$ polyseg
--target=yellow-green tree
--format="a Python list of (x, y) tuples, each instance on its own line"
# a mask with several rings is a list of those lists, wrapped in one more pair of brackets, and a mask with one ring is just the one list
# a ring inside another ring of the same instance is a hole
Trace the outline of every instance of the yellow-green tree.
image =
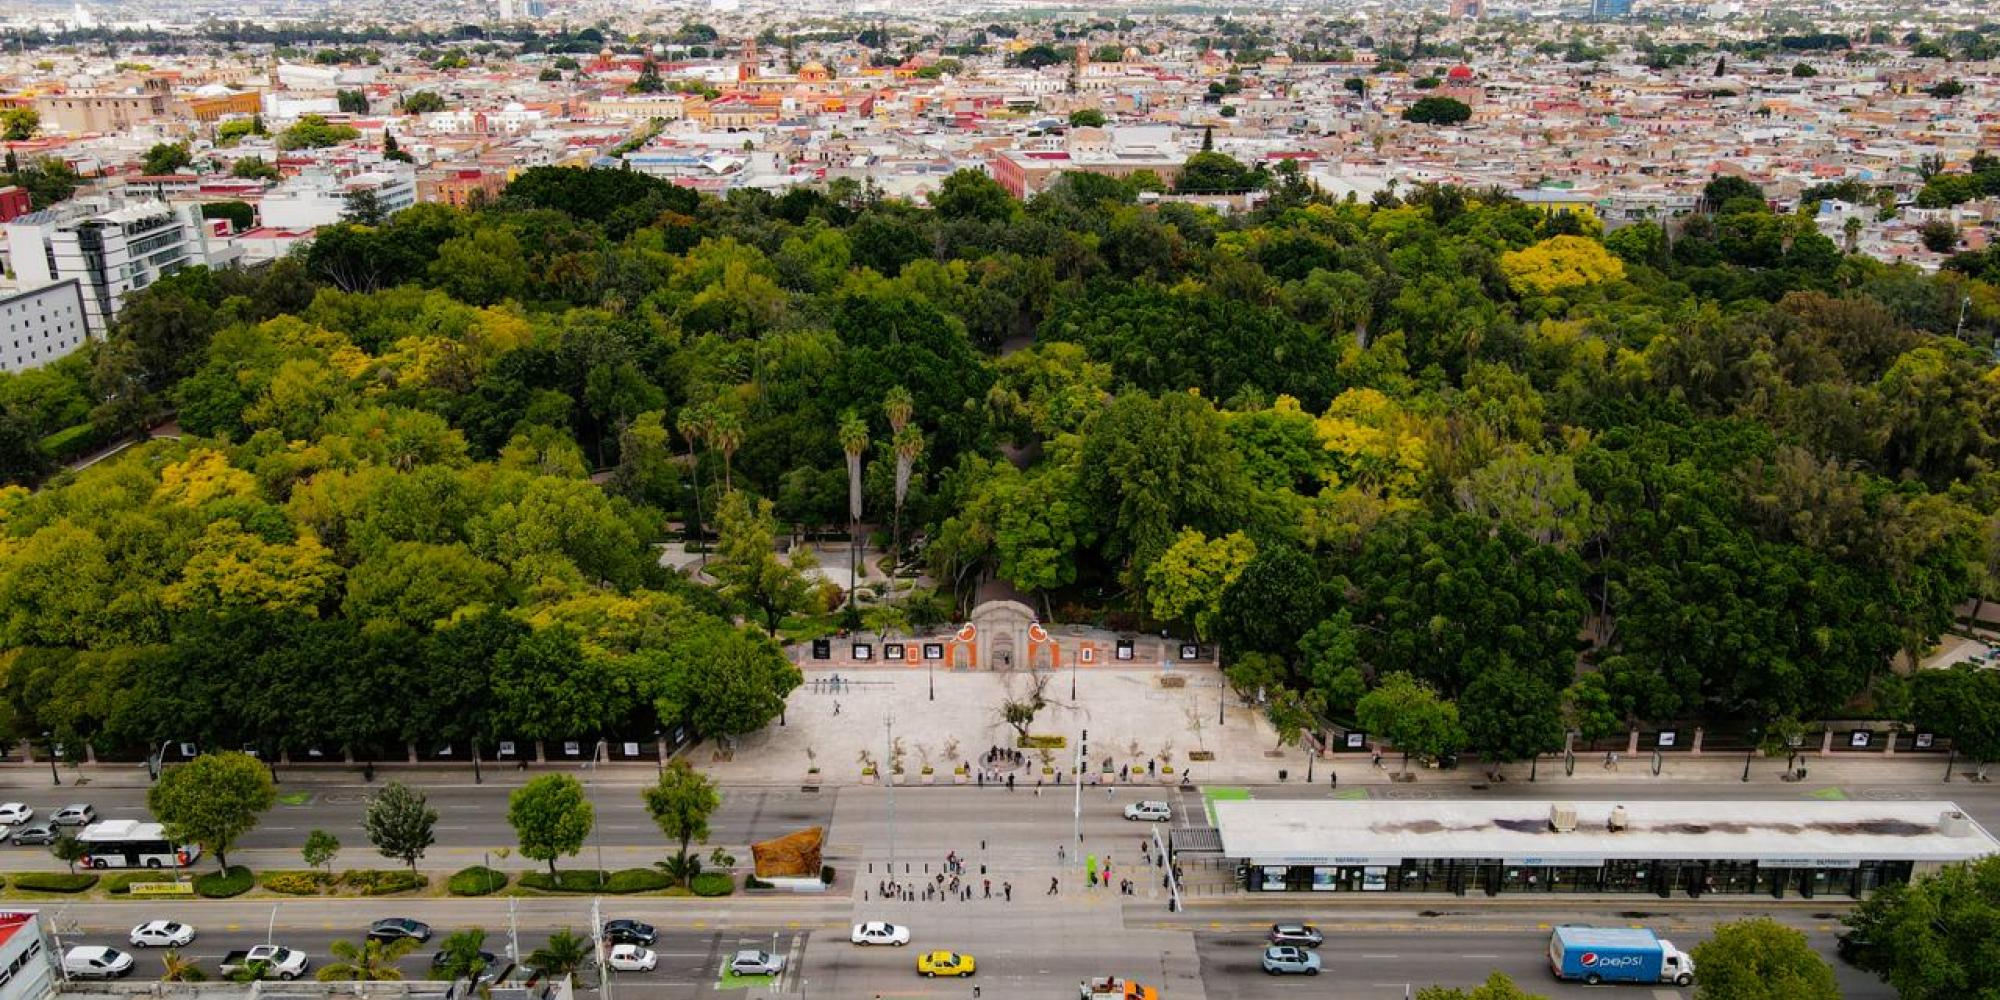
[(1594, 239), (1566, 235), (1553, 237), (1523, 249), (1502, 254), (1499, 263), (1502, 271), (1517, 294), (1548, 295), (1566, 290), (1621, 279), (1624, 275), (1624, 263)]
[(1146, 571), (1147, 592), (1153, 617), (1166, 621), (1185, 621), (1192, 625), (1198, 638), (1206, 638), (1214, 624), (1224, 592), (1234, 582), (1255, 555), (1256, 544), (1240, 531), (1213, 540), (1193, 529), (1183, 530), (1176, 539)]

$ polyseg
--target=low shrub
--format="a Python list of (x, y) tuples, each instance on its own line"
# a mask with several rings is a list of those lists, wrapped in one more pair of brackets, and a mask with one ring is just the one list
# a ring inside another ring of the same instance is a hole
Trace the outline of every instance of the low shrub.
[(507, 885), (508, 877), (505, 873), (483, 866), (473, 866), (461, 870), (450, 876), (447, 882), (447, 891), (453, 896), (482, 896), (496, 892)]
[(260, 884), (267, 890), (288, 895), (319, 895), (334, 885), (335, 879), (325, 872), (316, 870), (284, 870), (267, 872), (260, 877)]
[(822, 883), (828, 885), (832, 885), (835, 880), (836, 872), (833, 866), (827, 865), (823, 865), (821, 869), (820, 876)]
[(231, 865), (226, 873), (210, 871), (198, 875), (194, 880), (194, 887), (197, 894), (206, 898), (230, 898), (248, 892), (255, 884), (254, 874), (247, 867), (239, 865)]
[(616, 871), (611, 874), (604, 891), (619, 894), (665, 890), (672, 885), (672, 879), (665, 873), (653, 868), (634, 868)]
[(727, 896), (734, 891), (734, 878), (728, 872), (702, 872), (694, 877), (691, 884), (691, 889), (696, 896), (707, 897)]
[(89, 890), (98, 883), (98, 875), (85, 873), (30, 872), (13, 876), (13, 886), (19, 890), (58, 893), (76, 893)]
[(368, 896), (377, 896), (417, 890), (428, 886), (428, 879), (421, 874), (403, 869), (390, 870), (348, 870), (341, 873), (338, 883), (344, 888)]
[(1022, 749), (1063, 749), (1066, 745), (1066, 737), (1061, 735), (1031, 734), (1017, 739), (1016, 746)]

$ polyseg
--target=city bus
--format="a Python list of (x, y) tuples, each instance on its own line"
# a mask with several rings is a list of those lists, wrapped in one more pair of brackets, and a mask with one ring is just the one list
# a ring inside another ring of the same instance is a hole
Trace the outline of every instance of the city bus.
[(175, 845), (168, 840), (161, 824), (127, 820), (106, 820), (88, 826), (77, 836), (86, 849), (80, 862), (87, 868), (143, 867), (150, 868), (184, 867), (195, 864), (201, 852), (197, 845)]

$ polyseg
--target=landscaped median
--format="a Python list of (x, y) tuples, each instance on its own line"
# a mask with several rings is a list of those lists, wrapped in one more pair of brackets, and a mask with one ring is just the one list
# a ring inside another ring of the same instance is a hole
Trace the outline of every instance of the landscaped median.
[(737, 879), (728, 872), (711, 870), (697, 873), (686, 888), (676, 884), (672, 876), (656, 868), (633, 868), (611, 871), (580, 869), (510, 873), (483, 866), (467, 867), (444, 877), (401, 869), (365, 869), (334, 872), (318, 869), (277, 869), (257, 873), (233, 864), (226, 873), (216, 871), (178, 872), (154, 870), (107, 873), (26, 872), (0, 876), (0, 898), (27, 899), (82, 896), (112, 900), (181, 897), (223, 899), (249, 895), (257, 897), (372, 897), (394, 895), (456, 896), (597, 894), (719, 897), (734, 893)]

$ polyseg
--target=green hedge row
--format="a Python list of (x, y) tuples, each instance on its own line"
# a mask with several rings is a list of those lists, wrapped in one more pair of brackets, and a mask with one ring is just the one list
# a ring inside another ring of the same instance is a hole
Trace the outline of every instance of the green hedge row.
[(13, 886), (19, 890), (59, 893), (76, 893), (89, 890), (98, 883), (98, 875), (86, 873), (31, 872), (13, 876)]
[(392, 870), (346, 870), (339, 877), (339, 885), (343, 888), (353, 890), (369, 896), (384, 895), (421, 889), (428, 885), (427, 876), (405, 869)]
[(631, 868), (608, 873), (600, 870), (561, 870), (553, 878), (546, 872), (524, 873), (519, 880), (521, 887), (544, 891), (561, 892), (622, 894), (663, 890), (673, 883), (663, 872), (648, 868)]
[(206, 898), (228, 898), (240, 895), (250, 890), (255, 884), (254, 875), (248, 868), (240, 865), (231, 865), (225, 873), (211, 871), (200, 874), (194, 879), (194, 887), (197, 894)]

